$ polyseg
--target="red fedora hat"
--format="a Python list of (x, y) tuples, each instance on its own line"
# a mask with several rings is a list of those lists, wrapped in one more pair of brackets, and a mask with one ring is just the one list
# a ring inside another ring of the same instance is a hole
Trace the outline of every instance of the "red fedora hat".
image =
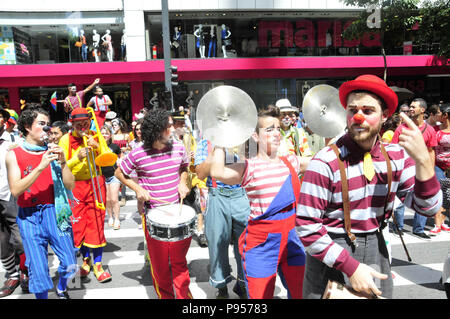
[(371, 92), (380, 97), (386, 104), (389, 111), (389, 117), (395, 112), (398, 104), (398, 98), (396, 93), (392, 89), (387, 86), (386, 82), (377, 76), (368, 74), (359, 76), (354, 80), (343, 83), (339, 89), (339, 96), (341, 104), (346, 108), (347, 106), (347, 96), (353, 91), (362, 90)]

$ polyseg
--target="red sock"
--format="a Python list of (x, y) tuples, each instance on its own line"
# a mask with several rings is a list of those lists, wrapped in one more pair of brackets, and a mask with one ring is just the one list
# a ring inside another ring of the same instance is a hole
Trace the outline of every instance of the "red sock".
[(19, 256), (20, 260), (20, 264), (19, 266), (20, 270), (25, 271), (27, 271), (27, 267), (25, 265), (26, 258), (25, 253), (24, 253)]

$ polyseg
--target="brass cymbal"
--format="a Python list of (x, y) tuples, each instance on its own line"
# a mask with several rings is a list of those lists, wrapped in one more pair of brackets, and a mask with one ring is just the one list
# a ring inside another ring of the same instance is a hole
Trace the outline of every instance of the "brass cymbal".
[(346, 112), (339, 99), (339, 90), (327, 84), (321, 84), (313, 87), (308, 91), (304, 98), (302, 106), (302, 112), (306, 123), (312, 132), (322, 137), (331, 138), (341, 134), (346, 129)]
[(212, 89), (205, 94), (200, 100), (196, 112), (198, 126), (205, 138), (215, 145), (228, 148), (240, 145), (246, 141), (253, 133), (256, 127), (257, 121), (257, 110), (255, 104), (249, 95), (242, 90), (236, 87), (223, 85)]

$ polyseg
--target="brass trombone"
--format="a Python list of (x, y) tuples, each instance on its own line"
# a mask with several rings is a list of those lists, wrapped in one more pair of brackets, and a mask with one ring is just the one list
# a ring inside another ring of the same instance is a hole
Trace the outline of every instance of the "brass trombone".
[(114, 165), (118, 158), (116, 154), (111, 151), (107, 145), (106, 141), (101, 134), (100, 130), (94, 111), (91, 107), (87, 107), (88, 114), (90, 114), (91, 118), (94, 122), (96, 129), (97, 133), (89, 137), (96, 138), (96, 136), (99, 143), (99, 155), (95, 156), (94, 150), (88, 146), (88, 137), (83, 133), (83, 140), (84, 146), (87, 150), (86, 157), (87, 155), (87, 164), (89, 169), (93, 191), (95, 204), (97, 208), (105, 210), (105, 206), (102, 195), (101, 190), (101, 186), (99, 181), (99, 177), (97, 172), (96, 165), (101, 167), (106, 166), (110, 166)]

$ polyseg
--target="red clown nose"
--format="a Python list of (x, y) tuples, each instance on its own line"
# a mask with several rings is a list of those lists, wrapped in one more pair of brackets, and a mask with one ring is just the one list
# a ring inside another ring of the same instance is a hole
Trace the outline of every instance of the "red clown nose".
[(360, 124), (364, 122), (365, 120), (365, 119), (364, 115), (363, 115), (359, 113), (355, 114), (353, 117), (353, 121), (358, 124)]

